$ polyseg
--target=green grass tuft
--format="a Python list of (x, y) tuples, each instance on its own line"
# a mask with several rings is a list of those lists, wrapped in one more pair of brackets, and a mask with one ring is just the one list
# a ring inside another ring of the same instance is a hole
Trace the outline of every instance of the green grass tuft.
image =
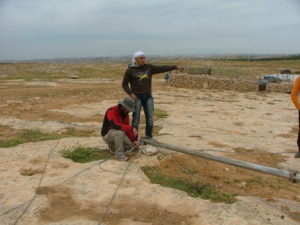
[(170, 115), (165, 111), (161, 110), (157, 110), (157, 108), (154, 112), (154, 115), (158, 118), (163, 119), (168, 117)]
[(210, 200), (214, 202), (218, 202), (233, 203), (237, 201), (234, 194), (227, 193), (223, 193), (214, 188), (212, 185), (199, 183), (199, 182), (195, 183), (182, 179), (163, 174), (159, 172), (157, 168), (153, 167), (142, 167), (143, 170), (152, 183), (160, 184), (160, 185), (177, 189), (185, 192), (189, 195), (193, 197), (199, 197), (201, 198)]
[(109, 152), (95, 148), (83, 147), (78, 147), (72, 150), (64, 150), (61, 152), (63, 157), (68, 158), (74, 161), (75, 162), (81, 163), (85, 163), (93, 161), (102, 160), (106, 159), (111, 158), (111, 156)]
[(35, 142), (47, 140), (54, 140), (67, 137), (74, 137), (72, 136), (79, 137), (86, 137), (94, 135), (94, 131), (88, 130), (77, 130), (73, 128), (68, 128), (62, 133), (44, 133), (38, 130), (23, 130), (17, 134), (16, 135), (15, 137), (7, 139), (8, 140), (0, 140), (0, 147), (4, 148), (16, 146), (20, 144), (26, 143), (29, 142)]
[(16, 136), (16, 137), (6, 140), (4, 140), (0, 141), (0, 147), (4, 148), (6, 147), (10, 147), (17, 146), (17, 145), (29, 142), (35, 142), (47, 140), (53, 140), (58, 139), (64, 137), (64, 135), (63, 134), (59, 134), (43, 133), (41, 131), (37, 130), (23, 130), (23, 131)]

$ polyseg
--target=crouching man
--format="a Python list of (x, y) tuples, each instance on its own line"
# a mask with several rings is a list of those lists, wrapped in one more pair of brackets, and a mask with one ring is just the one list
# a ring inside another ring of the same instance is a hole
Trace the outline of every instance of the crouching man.
[(128, 97), (119, 102), (118, 105), (110, 107), (106, 112), (103, 123), (101, 131), (102, 136), (104, 141), (108, 144), (110, 152), (115, 153), (115, 158), (127, 161), (128, 157), (124, 154), (128, 151), (134, 148), (138, 148), (139, 142), (137, 141), (138, 137), (137, 130), (130, 125), (129, 120), (129, 113), (135, 111), (135, 101)]

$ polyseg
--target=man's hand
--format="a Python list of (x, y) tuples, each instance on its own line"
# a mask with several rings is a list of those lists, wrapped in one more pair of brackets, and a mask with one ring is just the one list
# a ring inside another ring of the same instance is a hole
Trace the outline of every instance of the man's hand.
[(136, 128), (133, 128), (133, 132), (135, 137), (139, 136), (138, 135), (138, 132)]
[(134, 141), (133, 144), (134, 142), (134, 146), (139, 147), (140, 144), (139, 141)]
[(184, 67), (178, 66), (177, 65), (177, 70), (180, 70), (178, 71), (183, 72), (184, 71)]
[(135, 101), (137, 101), (137, 96), (133, 93), (129, 96)]

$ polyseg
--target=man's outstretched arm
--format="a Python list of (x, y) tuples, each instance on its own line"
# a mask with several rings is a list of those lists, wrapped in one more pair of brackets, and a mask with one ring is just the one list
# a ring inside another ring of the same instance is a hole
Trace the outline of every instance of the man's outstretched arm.
[(181, 72), (185, 71), (184, 70), (184, 68), (183, 67), (175, 66), (156, 66), (152, 65), (151, 68), (152, 73), (155, 74), (161, 73), (174, 70), (179, 70)]

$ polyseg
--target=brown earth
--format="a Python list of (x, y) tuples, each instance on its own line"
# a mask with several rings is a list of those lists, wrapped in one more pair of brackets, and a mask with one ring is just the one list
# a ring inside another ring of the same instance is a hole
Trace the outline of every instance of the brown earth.
[[(186, 179), (195, 182), (207, 183), (212, 184), (219, 189), (223, 191), (243, 196), (252, 195), (266, 199), (270, 201), (277, 198), (284, 198), (300, 202), (300, 190), (298, 184), (287, 183), (285, 179), (272, 176), (241, 168), (199, 158), (183, 154), (172, 154), (162, 157), (157, 167), (161, 173), (175, 177)], [(274, 154), (261, 153), (259, 150), (257, 154), (230, 154), (231, 158), (244, 159), (252, 162), (266, 164), (264, 165), (275, 166), (280, 162), (284, 161), (284, 157)]]
[(14, 137), (20, 132), (17, 130), (13, 129), (8, 126), (4, 126), (0, 125), (0, 141), (9, 139), (10, 138)]
[[(90, 201), (81, 201), (75, 198), (72, 190), (66, 187), (62, 187), (49, 191), (51, 187), (45, 186), (36, 191), (40, 195), (46, 195), (48, 205), (47, 205), (39, 210), (39, 218), (41, 222), (56, 222), (71, 218), (75, 219), (81, 217), (91, 220), (98, 221), (100, 217), (105, 210), (105, 208), (108, 204), (108, 202), (99, 203)], [(199, 215), (181, 215), (162, 208), (158, 205), (141, 203), (135, 201), (127, 196), (119, 196), (117, 200), (114, 202), (112, 210), (105, 218), (103, 222), (110, 225), (118, 225), (123, 219), (130, 219), (137, 222), (148, 223), (150, 222), (154, 225), (169, 224), (167, 225), (176, 224), (182, 224), (189, 225), (189, 218), (194, 217), (199, 217)]]
[[(251, 130), (239, 131), (247, 126), (247, 120), (230, 122), (231, 125), (226, 124), (220, 129), (204, 132), (199, 127), (203, 121), (210, 119), (212, 123), (205, 127), (209, 128), (216, 124), (221, 125), (226, 119), (213, 118), (217, 115), (230, 117), (231, 108), (237, 102), (235, 94), (231, 93), (221, 99), (219, 91), (213, 91), (198, 93), (195, 100), (191, 98), (195, 95), (181, 89), (177, 90), (167, 87), (161, 83), (154, 84), (158, 91), (156, 102), (158, 106), (162, 105), (171, 116), (164, 121), (171, 121), (171, 124), (156, 124), (154, 131), (155, 135), (163, 141), (170, 140), (179, 145), (202, 145), (204, 141), (209, 146), (219, 149), (224, 149), (228, 151), (227, 156), (278, 168), (280, 163), (284, 163), (287, 159), (287, 155), (275, 154), (253, 147), (245, 148), (252, 140), (241, 141), (244, 147), (229, 144), (221, 130), (226, 130), (226, 135), (234, 135), (240, 138), (250, 134)], [(0, 116), (14, 117), (30, 121), (46, 121), (51, 120), (65, 122), (101, 122), (104, 112), (85, 118), (62, 112), (48, 111), (54, 109), (60, 109), (68, 106), (99, 102), (106, 100), (116, 101), (125, 96), (118, 82), (107, 84), (61, 84), (61, 86), (33, 86), (16, 85), (0, 89), (0, 105), (1, 109)], [(300, 202), (300, 194), (299, 185), (288, 183), (286, 179), (279, 178), (219, 163), (181, 154), (161, 154), (157, 166), (159, 171), (165, 174), (198, 182), (208, 183), (225, 192), (234, 193), (241, 196), (253, 195), (272, 202), (279, 198)], [(66, 219), (75, 219), (79, 216), (92, 220), (97, 220), (109, 202), (96, 202), (77, 199), (71, 188), (63, 187), (43, 195), (47, 198), (47, 204), (43, 206), (39, 212), (40, 221), (56, 222)], [(155, 225), (166, 224), (189, 224), (189, 217), (202, 217), (195, 214), (191, 215), (187, 214), (182, 215), (177, 212), (169, 211), (156, 204), (136, 201), (128, 196), (119, 195), (114, 203), (113, 208), (106, 218), (107, 224), (117, 225), (126, 218), (145, 223), (150, 222)], [(42, 172), (34, 169), (44, 164), (45, 158), (33, 155), (30, 161), (32, 168), (28, 167), (18, 170), (24, 176), (33, 176)], [(5, 126), (0, 126), (0, 141), (16, 136), (21, 131)], [(260, 104), (261, 99), (256, 96), (246, 96), (247, 101), (236, 104), (236, 108), (240, 107), (244, 110), (255, 111), (255, 106), (248, 105), (248, 101), (252, 99)], [(286, 130), (276, 136), (284, 138), (290, 143), (294, 141), (298, 129), (295, 125), (290, 131)], [(63, 162), (54, 163), (49, 169), (60, 169), (67, 170), (72, 168), (71, 164)], [(186, 99), (202, 104), (199, 108), (194, 107), (195, 113), (190, 115), (186, 103)], [(191, 122), (186, 132), (172, 133), (185, 128), (187, 119), (194, 116), (201, 118), (201, 122)], [(219, 114), (219, 108), (215, 108), (215, 101), (222, 107), (231, 105)], [(216, 138), (207, 138), (207, 133), (220, 135)], [(144, 118), (142, 117), (141, 130), (144, 130)], [(179, 109), (175, 109), (174, 103), (178, 103)], [(267, 107), (277, 107), (279, 103)], [(272, 114), (263, 113), (271, 118)], [(44, 186), (44, 192), (50, 187)], [(43, 188), (39, 191), (42, 196)], [(201, 107), (208, 107), (203, 111)], [(167, 127), (175, 124), (176, 127)], [(159, 117), (154, 119), (159, 122)], [(194, 123), (198, 126), (195, 130)], [(211, 118), (205, 116), (210, 114)], [(289, 212), (285, 207), (284, 211)], [(167, 88), (169, 92), (164, 92)], [(194, 130), (190, 131), (191, 126)], [(57, 176), (61, 175), (57, 172)]]
[(7, 105), (1, 107), (1, 116), (5, 116), (16, 117), (22, 119), (34, 121), (41, 120), (39, 121), (52, 120), (70, 122), (74, 121), (79, 122), (98, 121), (102, 119), (101, 113), (89, 118), (83, 118), (60, 112), (47, 111), (53, 109), (59, 109), (69, 105), (78, 104), (92, 103), (99, 102), (104, 100), (117, 99), (124, 97), (124, 93), (118, 84), (108, 84), (69, 84), (61, 86), (48, 87), (42, 86), (34, 86), (14, 85), (13, 88), (6, 88), (0, 89), (0, 103), (2, 102)]

